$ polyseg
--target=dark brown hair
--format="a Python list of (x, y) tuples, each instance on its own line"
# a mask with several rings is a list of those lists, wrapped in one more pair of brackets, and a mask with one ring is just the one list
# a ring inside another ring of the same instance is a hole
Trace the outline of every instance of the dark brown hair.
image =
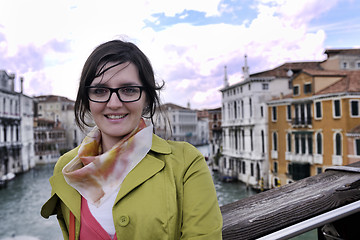
[(160, 106), (160, 100), (157, 91), (163, 89), (164, 83), (160, 86), (156, 85), (153, 69), (150, 62), (143, 52), (134, 44), (129, 42), (125, 42), (120, 40), (113, 40), (102, 44), (95, 48), (86, 61), (83, 68), (81, 76), (74, 110), (76, 123), (83, 131), (86, 126), (90, 126), (86, 119), (86, 115), (90, 113), (89, 102), (86, 89), (99, 74), (103, 74), (106, 70), (103, 69), (107, 63), (112, 62), (119, 64), (129, 62), (133, 63), (137, 67), (140, 79), (144, 87), (144, 91), (146, 92), (147, 103), (147, 107), (144, 109), (143, 116), (151, 119), (151, 120), (154, 125), (153, 118), (156, 108)]

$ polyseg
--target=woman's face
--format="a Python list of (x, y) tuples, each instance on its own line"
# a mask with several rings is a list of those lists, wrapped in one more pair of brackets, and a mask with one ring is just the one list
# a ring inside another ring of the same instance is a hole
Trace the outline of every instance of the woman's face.
[[(145, 91), (142, 91), (141, 97), (138, 101), (126, 103), (120, 101), (116, 93), (112, 93), (109, 101), (104, 103), (93, 102), (89, 100), (89, 106), (93, 119), (100, 130), (102, 135), (102, 143), (103, 151), (107, 151), (121, 139), (121, 138), (129, 133), (137, 127), (141, 119), (143, 110), (146, 105), (146, 96)], [(102, 75), (94, 79), (90, 86), (117, 88), (128, 86), (143, 86), (139, 76), (137, 67), (132, 63), (126, 63), (120, 64), (108, 70)], [(106, 69), (114, 65), (116, 63), (109, 63), (103, 68)]]

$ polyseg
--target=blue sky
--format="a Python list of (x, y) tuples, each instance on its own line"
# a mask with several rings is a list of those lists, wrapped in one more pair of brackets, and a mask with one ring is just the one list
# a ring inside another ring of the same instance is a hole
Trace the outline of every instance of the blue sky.
[(267, 70), (290, 61), (311, 61), (324, 59), (324, 50), (328, 48), (349, 48), (360, 47), (360, 3), (356, 0), (186, 0), (179, 1), (149, 0), (120, 1), (116, 0), (89, 1), (85, 0), (32, 0), (0, 1), (0, 68), (17, 75), (17, 89), (19, 89), (18, 78), (25, 77), (24, 90), (27, 95), (54, 94), (63, 96), (75, 100), (80, 72), (87, 57), (96, 46), (105, 41), (113, 39), (121, 39), (133, 42), (139, 46), (151, 60), (158, 80), (166, 82), (166, 89), (161, 93), (162, 103), (170, 102), (183, 106), (190, 102), (192, 108), (211, 108), (221, 106), (221, 96), (219, 90), (223, 85), (224, 66), (227, 66), (230, 84), (241, 81), (245, 53), (247, 57), (251, 73)]

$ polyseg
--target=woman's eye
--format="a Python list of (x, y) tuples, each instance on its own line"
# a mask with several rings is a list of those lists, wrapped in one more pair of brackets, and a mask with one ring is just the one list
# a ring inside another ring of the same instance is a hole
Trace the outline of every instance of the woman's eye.
[(109, 91), (107, 89), (103, 88), (94, 88), (92, 92), (94, 93), (92, 94), (102, 95), (100, 94), (105, 94)]
[(129, 95), (138, 93), (139, 92), (139, 88), (135, 87), (124, 87), (126, 88), (122, 88), (120, 89), (121, 93)]

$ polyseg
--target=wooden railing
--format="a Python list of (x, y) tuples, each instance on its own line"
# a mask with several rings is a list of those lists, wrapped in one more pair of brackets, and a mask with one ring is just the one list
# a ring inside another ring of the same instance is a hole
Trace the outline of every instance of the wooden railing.
[[(223, 216), (223, 239), (257, 239), (263, 237), (263, 239), (288, 239), (286, 238), (266, 238), (271, 234), (278, 231), (295, 225), (307, 220), (311, 223), (311, 219), (324, 214), (348, 205), (352, 203), (355, 207), (351, 215), (335, 221), (332, 224), (339, 234), (341, 239), (359, 239), (353, 236), (360, 237), (360, 228), (358, 224), (360, 220), (360, 201), (360, 161), (344, 167), (333, 167), (321, 174), (291, 183), (278, 188), (272, 189), (221, 207), (221, 211)], [(318, 239), (325, 239), (322, 234), (318, 230)], [(319, 226), (314, 224), (314, 229), (320, 229)]]

